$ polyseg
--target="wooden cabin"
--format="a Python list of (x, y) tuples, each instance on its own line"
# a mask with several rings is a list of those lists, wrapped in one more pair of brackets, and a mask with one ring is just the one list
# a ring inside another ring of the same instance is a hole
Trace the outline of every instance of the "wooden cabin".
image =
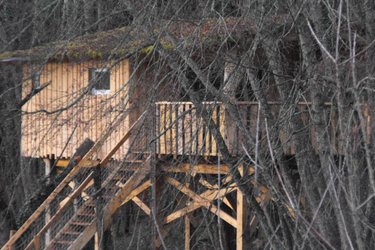
[[(217, 158), (221, 154), (213, 136), (193, 104), (179, 88), (178, 79), (175, 75), (169, 75), (170, 69), (168, 65), (158, 64), (159, 55), (153, 52), (156, 46), (161, 46), (165, 49), (171, 48), (171, 44), (156, 39), (160, 32), (160, 27), (155, 29), (155, 34), (143, 34), (126, 27), (118, 29), (85, 36), (66, 42), (61, 42), (31, 49), (0, 55), (2, 62), (22, 61), (24, 83), (22, 90), (23, 98), (32, 97), (22, 108), (22, 131), (21, 148), (22, 156), (47, 159), (57, 159), (56, 164), (62, 166), (64, 160), (69, 160), (87, 137), (96, 143), (82, 158), (37, 210), (13, 236), (3, 249), (67, 249), (71, 244), (73, 249), (81, 249), (96, 234), (97, 243), (101, 236), (97, 231), (95, 201), (91, 195), (94, 179), (90, 167), (102, 167), (105, 206), (103, 227), (110, 225), (110, 219), (120, 206), (132, 200), (149, 217), (152, 212), (147, 202), (139, 198), (141, 193), (150, 188), (157, 189), (150, 174), (150, 157), (156, 154), (158, 158), (171, 159), (188, 157)], [(189, 213), (203, 206), (234, 228), (236, 234), (235, 247), (243, 250), (244, 212), (246, 206), (242, 192), (231, 180), (229, 164), (223, 162), (220, 166), (213, 164), (194, 164), (182, 161), (176, 166), (171, 163), (160, 163), (160, 173), (165, 173), (164, 181), (188, 197), (186, 205), (161, 219), (161, 224), (170, 223), (180, 218), (185, 219), (185, 249), (189, 249), (190, 226)], [(207, 97), (202, 104), (220, 131), (232, 156), (243, 154), (246, 147), (244, 131), (237, 128), (223, 104), (213, 98)], [(202, 30), (201, 40), (203, 56), (210, 56), (210, 46), (216, 49), (210, 37), (219, 37), (229, 31), (249, 35), (255, 30), (254, 25), (248, 22), (238, 23), (230, 19), (225, 27), (208, 22), (198, 27), (176, 22), (178, 29), (172, 29), (187, 47), (191, 44), (189, 35), (193, 28)], [(268, 125), (260, 113), (258, 102), (241, 100), (235, 103), (243, 124), (253, 137), (266, 146)], [(193, 173), (229, 175), (222, 180), (224, 188), (212, 185), (206, 181), (199, 181), (208, 191), (199, 194), (167, 173), (191, 175)], [(330, 118), (326, 130), (330, 134), (332, 150), (339, 152), (335, 120), (335, 108), (327, 103), (327, 113)], [(304, 102), (297, 105), (302, 124), (309, 127), (310, 103)], [(293, 155), (295, 150), (287, 133), (281, 131), (279, 136), (282, 142), (283, 152), (287, 155)], [(125, 160), (126, 170), (132, 173), (131, 177), (120, 175), (123, 165), (106, 167), (111, 159)], [(282, 106), (276, 95), (269, 104), (276, 115)], [(261, 191), (256, 200), (260, 203), (269, 198), (266, 187), (259, 185)], [(218, 196), (223, 198), (223, 202), (233, 214), (218, 210), (216, 201)], [(146, 155), (139, 161), (127, 162), (129, 153)], [(225, 196), (236, 192), (237, 206), (231, 206)], [(222, 63), (217, 79), (223, 80), (225, 71), (232, 66)], [(155, 200), (160, 189), (152, 192)], [(248, 167), (249, 174), (253, 174), (255, 169)], [(311, 136), (313, 147), (315, 136)], [(84, 222), (80, 215), (86, 215)], [(135, 128), (133, 124), (143, 124)], [(145, 117), (141, 122), (138, 117)], [(200, 87), (194, 82), (192, 86)]]
[[(77, 147), (87, 138), (96, 141), (105, 130), (111, 127), (117, 118), (125, 116), (123, 121), (115, 128), (115, 132), (105, 142), (95, 157), (100, 160), (114, 147), (117, 138), (121, 138), (127, 130), (147, 108), (152, 110), (147, 113), (149, 125), (141, 133), (152, 132), (139, 137), (131, 148), (136, 151), (149, 150), (145, 148), (147, 140), (154, 140), (150, 136), (156, 136), (155, 152), (162, 155), (190, 155), (217, 156), (219, 153), (214, 139), (193, 105), (186, 97), (174, 76), (163, 78), (159, 75), (168, 75), (168, 66), (162, 64), (157, 70), (158, 56), (154, 52), (154, 42), (161, 27), (155, 28), (155, 34), (145, 34), (141, 32), (135, 32), (128, 27), (108, 31), (84, 36), (70, 41), (51, 44), (26, 51), (17, 51), (1, 55), (2, 63), (18, 61), (22, 62), (23, 74), (22, 96), (31, 98), (22, 108), (22, 126), (21, 153), (24, 157), (66, 159), (73, 155)], [(214, 122), (218, 125), (230, 152), (234, 155), (242, 153), (244, 134), (231, 121), (230, 116), (221, 102), (206, 96), (204, 105), (211, 115)], [(201, 44), (210, 44), (200, 50), (208, 64), (216, 48), (210, 37), (220, 38), (226, 28), (208, 21), (197, 26), (182, 22), (173, 22), (170, 28), (176, 37), (180, 37), (183, 44), (191, 44), (190, 31), (197, 28), (202, 31)], [(264, 119), (258, 116), (258, 103), (248, 98), (245, 102), (241, 98), (236, 103), (237, 108), (243, 122), (253, 138), (265, 138)], [(248, 36), (255, 31), (254, 24), (247, 20), (239, 21), (235, 18), (229, 18), (226, 23), (233, 36)], [(327, 111), (331, 118), (327, 128), (331, 138), (333, 151), (338, 152), (335, 116), (336, 109), (327, 103)], [(277, 91), (270, 87), (269, 103), (276, 117), (282, 105), (277, 95), (273, 96)], [(215, 73), (219, 85), (223, 82), (225, 76), (233, 65), (226, 63), (223, 55), (223, 62)], [(280, 137), (285, 155), (294, 155), (294, 147), (289, 141), (288, 135), (281, 132)], [(302, 102), (298, 105), (304, 125), (309, 125), (309, 102)], [(130, 146), (128, 141), (116, 153), (112, 158), (122, 160)], [(172, 45), (162, 39), (160, 46), (167, 49)], [(237, 49), (228, 45), (228, 55)], [(275, 25), (284, 25), (281, 20), (274, 20)], [(148, 103), (149, 98), (153, 98), (153, 104)], [(314, 136), (311, 136), (312, 143), (315, 147)], [(257, 126), (264, 129), (257, 130)]]

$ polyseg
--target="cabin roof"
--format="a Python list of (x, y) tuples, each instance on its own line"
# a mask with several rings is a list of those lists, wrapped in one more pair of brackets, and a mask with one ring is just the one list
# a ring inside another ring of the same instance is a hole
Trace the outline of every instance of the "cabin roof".
[[(0, 62), (31, 61), (64, 60), (82, 60), (107, 58), (111, 56), (124, 58), (128, 57), (137, 52), (145, 53), (150, 52), (158, 40), (160, 45), (166, 48), (171, 48), (172, 44), (168, 42), (166, 35), (168, 31), (177, 38), (182, 46), (189, 46), (196, 44), (211, 46), (213, 44), (220, 44), (225, 39), (229, 38), (235, 41), (241, 37), (255, 34), (257, 30), (254, 20), (247, 18), (247, 19), (231, 17), (223, 19), (216, 19), (210, 18), (197, 21), (183, 21), (179, 20), (173, 21), (162, 21), (145, 32), (139, 29), (139, 26), (132, 25), (114, 29), (81, 36), (69, 40), (53, 42), (26, 50), (21, 50), (5, 52), (0, 54)], [(265, 23), (274, 27), (284, 27), (287, 22), (287, 18), (283, 16), (275, 16)]]

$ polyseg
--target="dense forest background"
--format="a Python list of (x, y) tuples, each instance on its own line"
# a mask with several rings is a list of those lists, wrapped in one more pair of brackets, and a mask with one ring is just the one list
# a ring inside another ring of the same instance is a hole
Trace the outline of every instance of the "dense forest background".
[[(179, 46), (178, 40), (166, 32), (173, 49), (158, 48), (158, 55), (166, 62), (188, 97), (197, 107), (207, 94), (222, 102), (233, 115), (231, 119), (243, 132), (247, 129), (236, 114), (234, 102), (238, 100), (252, 100), (260, 103), (260, 112), (265, 119), (268, 133), (266, 143), (258, 148), (256, 138), (251, 137), (249, 132), (244, 146), (250, 154), (244, 154), (239, 160), (249, 162), (256, 166), (256, 176), (244, 176), (234, 173), (235, 180), (252, 206), (251, 212), (258, 220), (257, 234), (251, 236), (256, 239), (252, 247), (280, 249), (373, 249), (375, 245), (375, 187), (374, 164), (375, 100), (372, 96), (374, 92), (375, 18), (375, 2), (370, 0), (327, 0), (315, 1), (293, 0), (282, 1), (272, 0), (210, 0), (206, 1), (190, 0), (137, 0), (92, 1), (85, 0), (0, 0), (0, 52), (27, 49), (54, 41), (69, 40), (82, 35), (129, 25), (143, 33), (151, 32), (150, 28), (170, 21), (203, 22), (209, 18), (219, 23), (228, 18), (251, 19), (253, 25), (248, 27), (253, 33), (239, 39), (233, 38), (231, 32), (216, 38), (215, 44), (230, 44), (237, 49), (225, 57), (215, 56), (209, 63), (198, 56), (201, 46)], [(7, 241), (9, 230), (17, 228), (17, 217), (39, 181), (36, 173), (31, 173), (30, 165), (41, 163), (20, 158), (19, 142), (20, 134), (20, 89), (22, 85), (20, 70), (7, 64), (1, 64), (0, 93), (0, 243)], [(120, 249), (131, 234), (124, 226), (129, 223), (125, 207), (112, 229), (112, 239), (108, 246)], [(218, 87), (210, 76), (215, 64), (221, 59), (232, 66), (225, 83)], [(256, 189), (250, 183), (253, 178), (267, 186), (273, 197), (268, 205), (260, 206), (255, 203)], [(286, 135), (295, 146), (295, 153), (291, 159), (283, 153), (280, 136), (281, 129), (288, 131)], [(334, 125), (340, 147), (340, 154), (330, 146), (331, 136), (328, 127), (332, 112), (336, 113)], [(299, 115), (298, 102), (310, 102), (308, 125)], [(223, 160), (235, 166), (239, 162), (230, 155), (225, 145), (221, 145)], [(204, 87), (204, 95), (188, 87), (188, 79), (198, 80)], [(276, 99), (283, 104), (278, 112), (272, 111), (268, 102)], [(212, 238), (208, 246), (215, 248), (227, 248), (217, 243)], [(286, 211), (286, 207), (292, 208), (295, 216)], [(328, 102), (332, 106), (330, 110), (325, 109)], [(222, 141), (220, 135), (216, 135), (217, 142)], [(244, 92), (252, 95), (244, 98)]]

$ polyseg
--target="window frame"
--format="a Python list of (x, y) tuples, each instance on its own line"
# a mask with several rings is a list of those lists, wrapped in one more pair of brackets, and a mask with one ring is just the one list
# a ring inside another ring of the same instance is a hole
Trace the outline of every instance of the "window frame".
[[(89, 68), (88, 72), (89, 76), (89, 80), (90, 92), (93, 95), (107, 95), (111, 93), (111, 79), (110, 81), (111, 72), (107, 67), (103, 67), (99, 68), (97, 67), (95, 68)], [(105, 86), (103, 88), (103, 85), (107, 85)], [(107, 76), (104, 74), (108, 74)], [(104, 82), (101, 81), (106, 81)]]

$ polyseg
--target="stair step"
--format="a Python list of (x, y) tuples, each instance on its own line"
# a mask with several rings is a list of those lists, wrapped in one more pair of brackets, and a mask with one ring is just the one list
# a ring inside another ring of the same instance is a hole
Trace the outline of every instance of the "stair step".
[(81, 211), (79, 209), (79, 212), (78, 210), (76, 214), (79, 216), (88, 216), (95, 217), (95, 211), (87, 211), (86, 209)]
[(89, 209), (94, 208), (95, 208), (95, 203), (91, 202), (84, 205), (84, 206)]
[(53, 243), (54, 244), (69, 245), (71, 245), (73, 241), (65, 240), (54, 240)]
[(93, 222), (81, 221), (71, 221), (70, 224), (82, 226), (87, 226), (91, 224)]
[(72, 231), (65, 231), (61, 234), (68, 235), (80, 235), (81, 233), (82, 232)]

